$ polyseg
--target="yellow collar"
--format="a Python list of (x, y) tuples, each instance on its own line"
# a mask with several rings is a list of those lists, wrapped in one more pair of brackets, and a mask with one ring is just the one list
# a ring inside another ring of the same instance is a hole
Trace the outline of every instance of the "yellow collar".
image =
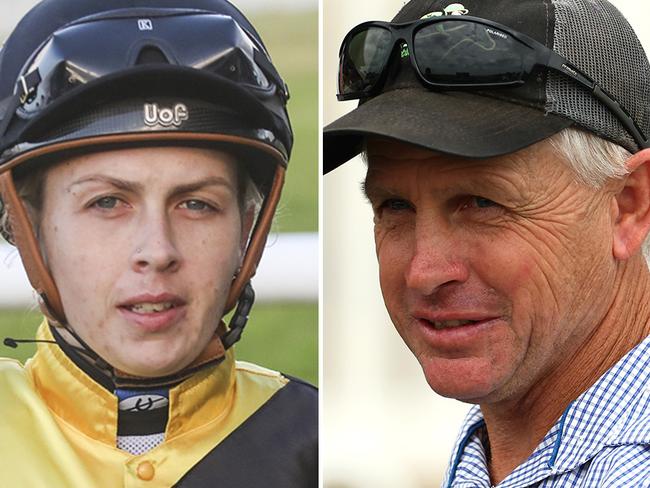
[[(96, 382), (74, 364), (56, 344), (39, 344), (36, 355), (30, 360), (26, 366), (36, 387), (54, 415), (67, 424), (94, 439), (112, 446), (116, 445), (118, 404), (117, 397)], [(201, 370), (169, 391), (169, 417), (165, 438), (170, 440), (227, 414), (231, 408), (235, 393), (234, 356), (233, 350), (229, 348), (225, 358), (218, 366)], [(41, 340), (54, 340), (46, 321), (38, 329), (37, 338)]]

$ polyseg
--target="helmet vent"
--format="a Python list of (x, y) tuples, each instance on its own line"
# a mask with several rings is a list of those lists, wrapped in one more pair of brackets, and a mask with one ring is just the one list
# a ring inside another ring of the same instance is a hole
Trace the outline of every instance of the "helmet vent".
[(159, 63), (170, 64), (169, 61), (165, 55), (159, 48), (152, 46), (144, 46), (140, 51), (136, 59), (135, 65), (139, 65)]

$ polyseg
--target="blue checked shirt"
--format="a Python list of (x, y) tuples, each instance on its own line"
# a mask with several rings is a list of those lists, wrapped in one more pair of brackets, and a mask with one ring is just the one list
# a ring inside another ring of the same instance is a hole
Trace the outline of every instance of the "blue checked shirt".
[[(525, 487), (546, 488), (650, 488), (650, 336), (625, 356), (589, 389), (572, 402), (528, 459), (499, 483), (498, 488), (521, 488)], [(485, 424), (479, 406), (473, 406), (465, 420), (452, 459), (442, 486), (446, 488), (491, 488), (486, 456), (482, 441), (486, 438)]]

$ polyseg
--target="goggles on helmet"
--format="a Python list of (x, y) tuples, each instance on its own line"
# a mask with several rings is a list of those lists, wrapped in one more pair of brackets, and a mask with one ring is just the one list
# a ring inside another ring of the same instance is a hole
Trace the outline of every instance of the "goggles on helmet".
[[(216, 74), (253, 90), (270, 91), (277, 87), (287, 97), (286, 86), (273, 66), (265, 49), (242, 27), (231, 17), (209, 12), (169, 9), (165, 11), (131, 11), (117, 10), (80, 19), (55, 32), (32, 56), (23, 71), (17, 87), (25, 101), (22, 110), (27, 114), (43, 109), (42, 104), (51, 102), (74, 87), (138, 64), (161, 62), (199, 69)], [(29, 87), (21, 80), (30, 76), (37, 69), (42, 80), (36, 87)], [(88, 49), (89, 45), (97, 44), (97, 39), (111, 47), (103, 52)]]
[(461, 89), (517, 86), (523, 84), (537, 65), (557, 71), (570, 78), (590, 91), (594, 97), (604, 104), (642, 148), (649, 147), (650, 143), (629, 114), (617, 101), (593, 80), (562, 56), (530, 37), (497, 23), (483, 19), (464, 16), (460, 18), (431, 18), (401, 24), (378, 21), (365, 22), (353, 28), (344, 38), (339, 53), (340, 60), (337, 99), (344, 100), (367, 98), (380, 92), (387, 75), (389, 62), (398, 43), (400, 56), (404, 58), (408, 57), (419, 80), (424, 86), (434, 89)]
[[(291, 142), (285, 135), (290, 132), (285, 110), (288, 93), (287, 87), (274, 67), (263, 45), (243, 27), (230, 16), (194, 9), (120, 9), (85, 17), (68, 24), (54, 32), (27, 60), (16, 83), (13, 108), (4, 100), (5, 113), (0, 127), (1, 150), (29, 142), (50, 143), (54, 139), (67, 139), (121, 132), (151, 131), (152, 127), (133, 127), (128, 125), (111, 129), (104, 124), (98, 134), (90, 134), (85, 123), (72, 122), (80, 129), (83, 124), (86, 132), (62, 134), (59, 130), (54, 137), (34, 135), (33, 127), (45, 125), (39, 119), (61, 106), (69, 107), (80, 104), (75, 99), (92, 91), (101, 95), (91, 99), (90, 107), (97, 100), (111, 98), (122, 101), (125, 97), (123, 79), (132, 75), (136, 79), (156, 70), (177, 70), (176, 76), (166, 73), (147, 86), (138, 85), (139, 96), (166, 94), (190, 97), (196, 93), (192, 78), (181, 83), (182, 77), (192, 73), (204, 87), (198, 98), (204, 100), (209, 97), (236, 110), (243, 97), (264, 105), (263, 110), (248, 110), (273, 121), (265, 123), (279, 127), (260, 127), (250, 138), (270, 142), (288, 158)], [(158, 129), (200, 131), (198, 127), (184, 128), (179, 122), (183, 120), (176, 114), (177, 119)], [(28, 144), (4, 155), (5, 161), (18, 153), (33, 149), (34, 145)], [(210, 80), (218, 80), (222, 85), (229, 82), (230, 87), (209, 87)], [(204, 132), (223, 132), (223, 123), (217, 129)], [(163, 82), (174, 86), (161, 89)], [(95, 121), (106, 116), (92, 116)], [(212, 93), (206, 97), (205, 92), (211, 89)]]

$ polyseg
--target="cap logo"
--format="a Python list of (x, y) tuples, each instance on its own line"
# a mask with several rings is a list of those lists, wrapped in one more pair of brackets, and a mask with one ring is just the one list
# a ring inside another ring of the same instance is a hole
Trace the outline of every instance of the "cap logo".
[(153, 25), (151, 20), (149, 19), (138, 19), (138, 27), (140, 31), (152, 31), (153, 29)]
[(189, 120), (189, 112), (185, 104), (181, 103), (177, 103), (171, 108), (160, 108), (157, 103), (146, 103), (144, 106), (144, 122), (147, 126), (152, 127), (158, 126), (169, 127), (171, 126), (180, 127), (183, 121)]
[(439, 17), (451, 15), (467, 15), (469, 12), (469, 10), (465, 8), (465, 6), (459, 3), (454, 3), (449, 5), (442, 11), (437, 11), (428, 13), (421, 17), (421, 19), (426, 19), (434, 17)]

